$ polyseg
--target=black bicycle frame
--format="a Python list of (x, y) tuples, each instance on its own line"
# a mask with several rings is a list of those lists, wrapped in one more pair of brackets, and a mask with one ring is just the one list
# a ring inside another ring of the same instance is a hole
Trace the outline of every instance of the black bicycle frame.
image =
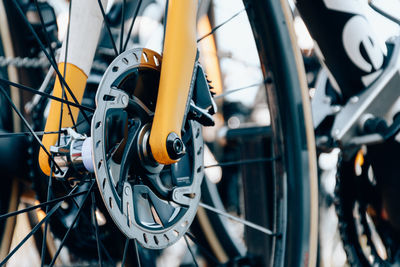
[(372, 30), (365, 14), (368, 5), (359, 1), (347, 0), (297, 0), (296, 5), (313, 38), (316, 42), (323, 56), (324, 63), (331, 73), (337, 84), (336, 89), (340, 90), (343, 104), (351, 97), (359, 93), (376, 79), (381, 73), (386, 61), (387, 56), (379, 45), (379, 40)]

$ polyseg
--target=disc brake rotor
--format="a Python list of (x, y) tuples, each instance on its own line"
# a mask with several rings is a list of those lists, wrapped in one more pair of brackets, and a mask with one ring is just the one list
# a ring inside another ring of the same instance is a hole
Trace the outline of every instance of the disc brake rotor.
[(136, 239), (144, 247), (154, 249), (162, 249), (176, 242), (187, 230), (195, 216), (200, 197), (200, 187), (203, 177), (203, 142), (200, 123), (192, 121), (187, 121), (183, 130), (182, 136), (186, 149), (186, 154), (177, 163), (170, 165), (160, 165), (152, 158), (148, 141), (156, 103), (161, 65), (161, 56), (149, 49), (133, 49), (120, 54), (111, 64), (105, 73), (99, 86), (96, 98), (97, 106), (92, 122), (92, 142), (95, 171), (96, 178), (101, 196), (110, 215), (117, 226), (127, 237)]

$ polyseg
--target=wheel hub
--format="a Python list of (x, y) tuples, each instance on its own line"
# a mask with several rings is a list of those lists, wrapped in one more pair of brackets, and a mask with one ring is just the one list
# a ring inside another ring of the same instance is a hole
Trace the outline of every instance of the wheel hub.
[(187, 121), (182, 134), (183, 144), (172, 143), (172, 147), (181, 152), (185, 148), (185, 153), (176, 164), (168, 165), (163, 165), (156, 163), (152, 157), (148, 141), (156, 103), (161, 63), (161, 56), (150, 50), (144, 49), (134, 49), (125, 52), (118, 56), (111, 64), (105, 73), (99, 86), (96, 98), (97, 106), (92, 122), (92, 138), (93, 156), (96, 178), (101, 196), (110, 215), (117, 226), (127, 237), (136, 239), (144, 247), (154, 249), (162, 249), (176, 242), (187, 230), (195, 216), (200, 197), (200, 187), (203, 176), (203, 143), (200, 124), (194, 121)]

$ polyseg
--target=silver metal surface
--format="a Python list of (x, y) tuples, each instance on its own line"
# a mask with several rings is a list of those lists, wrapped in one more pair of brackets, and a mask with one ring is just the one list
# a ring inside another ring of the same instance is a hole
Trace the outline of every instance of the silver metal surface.
[(60, 139), (60, 144), (55, 145), (50, 147), (50, 151), (54, 156), (55, 161), (62, 171), (62, 173), (55, 171), (53, 176), (57, 178), (64, 178), (69, 176), (68, 173), (71, 173), (72, 169), (78, 173), (85, 173), (88, 171), (85, 167), (82, 160), (82, 147), (83, 143), (87, 137), (76, 132), (71, 128), (66, 128), (67, 134), (61, 134)]
[(35, 58), (23, 57), (25, 58), (19, 57), (12, 57), (14, 58), (0, 56), (0, 67), (15, 66), (13, 67), (22, 68), (44, 68), (50, 66), (49, 60), (45, 57)]
[[(172, 192), (172, 199), (168, 201), (158, 198), (149, 187), (143, 184), (135, 184), (128, 181), (124, 181), (122, 193), (118, 193), (116, 188), (121, 166), (112, 159), (108, 159), (105, 142), (107, 133), (105, 128), (108, 111), (115, 109), (125, 109), (132, 101), (140, 107), (141, 102), (134, 99), (125, 92), (111, 85), (125, 72), (134, 68), (150, 66), (154, 69), (160, 69), (161, 56), (147, 49), (133, 49), (120, 54), (110, 65), (104, 75), (98, 89), (96, 97), (96, 110), (93, 117), (91, 130), (93, 153), (93, 162), (96, 178), (101, 196), (110, 215), (117, 227), (128, 237), (137, 240), (144, 248), (157, 249), (166, 248), (181, 238), (186, 232), (195, 216), (200, 198), (200, 186), (204, 176), (203, 167), (203, 141), (201, 133), (201, 126), (195, 122), (191, 122), (191, 134), (193, 157), (190, 162), (192, 173), (192, 182), (190, 186), (178, 187)], [(165, 212), (169, 212), (170, 220), (162, 227), (151, 222), (161, 220), (151, 212), (152, 207), (150, 203), (155, 201), (166, 207)], [(149, 126), (143, 126), (139, 133), (142, 142), (148, 139)], [(148, 151), (146, 145), (141, 145), (137, 148), (142, 157), (148, 157)], [(155, 173), (163, 166), (155, 166), (147, 176), (155, 177), (160, 174)], [(142, 59), (143, 52), (147, 54), (146, 59)], [(148, 218), (147, 222), (142, 218)]]
[(323, 68), (319, 73), (317, 79), (315, 87), (315, 94), (311, 101), (312, 106), (312, 110), (314, 129), (316, 129), (327, 116), (332, 115), (338, 112), (338, 109), (331, 106), (331, 99), (326, 94), (326, 88), (328, 80), (328, 76), (327, 71)]
[(259, 231), (268, 235), (276, 235), (272, 231), (266, 228), (248, 221), (232, 215), (226, 212), (220, 210), (208, 205), (203, 203), (199, 203), (199, 207), (200, 206), (215, 213), (230, 219), (238, 222), (251, 228)]
[[(370, 114), (375, 117), (383, 118), (397, 100), (400, 94), (400, 36), (392, 40), (394, 47), (389, 63), (386, 67), (381, 76), (368, 88), (363, 92), (357, 96), (357, 101), (349, 101), (336, 116), (331, 133), (333, 138), (342, 146), (354, 145), (353, 138), (360, 136), (359, 125), (365, 114)], [(370, 141), (376, 138), (366, 138)], [(361, 139), (356, 141), (358, 142), (362, 140)]]

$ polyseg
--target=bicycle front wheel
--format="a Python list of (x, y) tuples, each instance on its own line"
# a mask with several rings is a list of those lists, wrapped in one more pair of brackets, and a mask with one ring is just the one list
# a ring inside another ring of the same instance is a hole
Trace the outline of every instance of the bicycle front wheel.
[[(217, 102), (222, 109), (221, 116), (225, 122), (221, 131), (225, 137), (222, 147), (218, 142), (210, 143), (218, 162), (235, 162), (239, 165), (222, 166), (221, 182), (218, 186), (219, 198), (209, 192), (215, 192), (207, 182), (208, 189), (203, 191), (203, 198), (215, 205), (221, 205), (232, 212), (243, 215), (247, 220), (274, 230), (279, 236), (265, 238), (259, 231), (246, 227), (244, 234), (247, 246), (247, 254), (262, 260), (256, 264), (268, 266), (314, 266), (316, 261), (317, 223), (317, 181), (313, 135), (308, 103), (308, 90), (305, 84), (302, 60), (296, 45), (291, 23), (291, 13), (286, 1), (243, 1), (260, 60), (260, 68), (263, 72), (264, 82), (259, 88), (254, 100), (250, 105), (243, 100), (251, 96), (251, 87), (236, 85), (241, 91), (249, 90), (249, 94), (226, 90), (223, 102)], [(219, 57), (226, 87), (238, 80), (230, 76), (248, 76), (254, 73), (251, 50), (242, 49), (242, 57), (238, 56), (241, 46), (245, 41), (229, 45), (219, 44), (227, 35), (216, 33), (216, 39), (222, 55), (231, 55)], [(217, 231), (204, 231), (222, 241), (221, 246), (212, 245), (222, 256), (236, 254), (235, 248), (226, 237), (217, 219), (210, 215), (210, 219)], [(240, 29), (239, 23), (235, 24), (229, 29), (228, 22), (225, 30), (246, 36)], [(258, 163), (248, 159), (268, 159), (275, 160), (271, 163)], [(224, 69), (228, 69), (235, 74), (224, 73)], [(255, 85), (250, 80), (248, 85)], [(236, 72), (231, 69), (238, 68)], [(239, 185), (239, 189), (234, 186)]]
[[(201, 123), (188, 116), (185, 124), (187, 158), (176, 166), (156, 167), (160, 170), (155, 179), (166, 189), (162, 193), (141, 168), (150, 168), (145, 161), (127, 171), (132, 188), (146, 188), (147, 196), (139, 199), (145, 204), (135, 210), (136, 216), (148, 215), (134, 231), (140, 231), (142, 238), (135, 243), (137, 250), (130, 249), (130, 241), (121, 234), (124, 221), (116, 222), (109, 213), (113, 199), (102, 202), (103, 177), (98, 177), (99, 187), (92, 183), (94, 176), (88, 175), (78, 181), (58, 180), (41, 175), (38, 166), (30, 165), (33, 184), (37, 199), (44, 204), (41, 208), (52, 219), (43, 223), (60, 246), (53, 252), (42, 242), (40, 262), (54, 264), (63, 247), (67, 248), (70, 261), (134, 265), (136, 260), (146, 265), (165, 264), (240, 264), (259, 266), (314, 266), (316, 261), (317, 223), (317, 183), (313, 134), (307, 91), (302, 63), (291, 26), (291, 12), (286, 1), (259, 0), (225, 1), (202, 4), (207, 7), (205, 13), (211, 22), (210, 32), (199, 36), (200, 62), (214, 87), (215, 101), (220, 111), (214, 116), (216, 124), (214, 128), (201, 128)], [(112, 155), (124, 137), (125, 126), (141, 135), (152, 122), (151, 116), (142, 116), (143, 111), (153, 111), (157, 93), (158, 66), (163, 57), (142, 48), (159, 49), (163, 34), (163, 17), (166, 9), (161, 1), (123, 1), (112, 8), (106, 21), (107, 26), (96, 58), (103, 65), (110, 66), (107, 71), (94, 65), (84, 98), (86, 110), (95, 109), (94, 98), (98, 78), (109, 79), (106, 73), (122, 71), (113, 67), (119, 59), (111, 51), (113, 37), (128, 44), (127, 51), (155, 55), (152, 69), (146, 69), (138, 62), (128, 61), (130, 73), (124, 72), (124, 82), (115, 79), (118, 89), (131, 94), (131, 100), (147, 106), (140, 112), (131, 109), (107, 113), (104, 123), (107, 138), (107, 155)], [(168, 209), (180, 209), (181, 214), (193, 207), (181, 206), (170, 199), (170, 191), (180, 186), (173, 179), (182, 169), (191, 184), (200, 176), (191, 172), (202, 173), (201, 198), (194, 208), (197, 212), (192, 225), (184, 225), (174, 214), (162, 215), (155, 202)], [(43, 121), (46, 117), (47, 96), (43, 94), (34, 114)], [(179, 229), (186, 229), (182, 239), (173, 240), (174, 236), (165, 235), (161, 241), (158, 233), (166, 233), (179, 224)], [(127, 16), (137, 3), (141, 3), (131, 37), (128, 33), (131, 17)], [(90, 134), (91, 124), (79, 116), (75, 129), (80, 133)], [(162, 242), (170, 243), (174, 251), (179, 251), (179, 244), (184, 243), (183, 253), (174, 253), (168, 248), (155, 252), (149, 247), (156, 247)], [(124, 157), (110, 165), (110, 157), (102, 162), (113, 172), (122, 167)], [(1, 77), (2, 83), (12, 90), (33, 84), (16, 85)], [(9, 17), (8, 21), (26, 19), (26, 12), (18, 12), (18, 16)], [(3, 264), (19, 250), (16, 245), (2, 261)], [(52, 203), (49, 209), (45, 206), (56, 198), (63, 199), (63, 205)], [(47, 30), (39, 41), (45, 43), (55, 38), (46, 37)], [(147, 95), (135, 95), (135, 90), (147, 89)], [(2, 1), (8, 6), (19, 5), (19, 1)], [(38, 131), (44, 126), (37, 120), (32, 122)], [(32, 49), (30, 56), (38, 56), (41, 51)], [(38, 151), (38, 145), (34, 138), (31, 145)], [(37, 11), (39, 4), (26, 9)], [(190, 167), (202, 163), (201, 170)], [(118, 193), (118, 184), (110, 183)], [(40, 226), (33, 228), (31, 232), (41, 230)], [(32, 114), (24, 114), (30, 122)], [(140, 50), (128, 50), (132, 47), (140, 47)], [(28, 131), (28, 125), (23, 125), (23, 131)], [(113, 46), (118, 54), (124, 52)], [(202, 132), (203, 136), (198, 137), (197, 132)], [(8, 212), (4, 217), (13, 216)], [(199, 16), (199, 27), (202, 20)]]

